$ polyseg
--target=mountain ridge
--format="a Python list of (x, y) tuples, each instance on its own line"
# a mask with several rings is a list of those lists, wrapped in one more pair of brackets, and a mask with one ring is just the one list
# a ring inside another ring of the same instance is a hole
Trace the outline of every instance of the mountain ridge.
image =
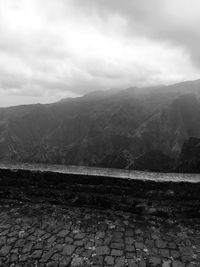
[[(135, 87), (122, 90), (112, 90), (87, 94), (81, 97), (63, 100), (50, 104), (42, 104), (24, 105), (5, 108), (0, 108), (0, 162), (23, 162), (93, 166), (160, 171), (180, 171), (183, 145), (191, 138), (200, 138), (200, 80), (196, 80), (167, 86), (160, 86), (145, 88), (139, 88)], [(155, 159), (149, 166), (149, 155)]]

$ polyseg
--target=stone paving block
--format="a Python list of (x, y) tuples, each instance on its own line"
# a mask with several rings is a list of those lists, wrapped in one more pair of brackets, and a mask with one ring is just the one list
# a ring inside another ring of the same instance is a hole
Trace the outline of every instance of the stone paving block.
[(64, 237), (68, 235), (69, 231), (67, 230), (62, 230), (56, 235), (59, 237)]
[(6, 237), (5, 236), (1, 237), (3, 236), (0, 236), (0, 246), (5, 245), (6, 241)]
[(135, 247), (132, 245), (126, 245), (125, 250), (125, 251), (130, 252), (135, 252)]
[(110, 251), (109, 247), (107, 246), (100, 246), (96, 248), (96, 254), (99, 255), (109, 255)]
[(84, 251), (84, 248), (82, 247), (77, 247), (74, 253), (78, 255), (82, 255)]
[(187, 267), (200, 267), (194, 263), (189, 263), (188, 265), (187, 263)]
[(172, 266), (173, 267), (185, 267), (185, 264), (179, 261), (173, 261)]
[(129, 267), (138, 267), (138, 266), (137, 262), (133, 259), (129, 259), (127, 260), (128, 266)]
[(110, 247), (114, 249), (123, 249), (124, 247), (124, 243), (123, 242), (121, 243), (111, 243)]
[(11, 250), (11, 246), (3, 246), (0, 250), (0, 255), (1, 257), (5, 257), (10, 251)]
[(102, 257), (104, 256), (99, 256), (97, 255), (93, 257), (93, 264), (96, 265), (103, 265), (104, 258)]
[(106, 256), (105, 259), (105, 264), (113, 266), (114, 264), (114, 257), (110, 256)]
[(171, 257), (170, 256), (170, 254), (168, 249), (160, 249), (159, 252), (160, 250), (160, 255), (165, 258)]
[(7, 244), (11, 244), (15, 242), (17, 239), (16, 237), (12, 237), (7, 239)]
[(112, 249), (111, 252), (111, 256), (122, 256), (123, 255), (123, 251), (121, 250)]
[(168, 234), (164, 234), (163, 236), (162, 234), (162, 239), (169, 242), (172, 241), (172, 237)]
[(40, 258), (40, 262), (44, 262), (44, 263), (48, 262), (51, 258), (53, 254), (53, 252), (51, 251), (46, 251), (48, 252), (44, 252), (41, 259)]
[(71, 262), (71, 258), (69, 257), (65, 257), (61, 259), (59, 263), (59, 267), (64, 267), (69, 266), (70, 262)]
[(167, 242), (160, 239), (157, 239), (156, 242), (156, 247), (159, 248), (166, 248), (167, 244)]
[(47, 239), (48, 244), (49, 243), (52, 243), (56, 241), (56, 237), (55, 236), (51, 236), (51, 237)]
[(58, 251), (61, 252), (64, 246), (64, 244), (55, 244), (53, 248), (54, 251)]
[(25, 253), (27, 254), (23, 254), (19, 256), (19, 261), (22, 262), (26, 262), (27, 261), (29, 257), (29, 253)]
[(14, 246), (17, 247), (22, 248), (24, 246), (25, 242), (25, 240), (23, 239), (18, 239), (15, 244)]
[(83, 256), (88, 258), (91, 257), (92, 253), (92, 250), (86, 249), (82, 252), (82, 254)]
[(36, 234), (39, 238), (40, 237), (44, 235), (45, 233), (45, 231), (40, 229), (37, 229)]
[(104, 238), (106, 234), (105, 233), (104, 231), (98, 231), (95, 236), (95, 240), (96, 239)]
[(190, 247), (185, 247), (180, 250), (180, 251), (183, 257), (184, 256), (191, 256), (191, 258), (194, 254), (193, 249)]
[(111, 242), (116, 243), (123, 243), (123, 239), (121, 238), (116, 238), (112, 237), (111, 240)]
[(23, 248), (22, 251), (24, 253), (30, 252), (33, 246), (33, 244), (31, 241), (30, 243), (26, 243)]
[[(47, 233), (46, 234), (42, 236), (43, 241), (44, 240), (46, 240), (52, 235), (48, 233)], [(35, 239), (31, 239), (33, 240), (36, 240), (37, 239), (34, 235)]]
[(126, 237), (125, 239), (125, 243), (129, 245), (132, 245), (134, 242), (134, 238), (130, 237)]
[(139, 235), (140, 236), (137, 235), (133, 238), (138, 242), (142, 242), (143, 244), (144, 240), (143, 237)]
[[(12, 263), (13, 262), (17, 262), (18, 260), (18, 254), (11, 254), (10, 257), (10, 262)], [(0, 266), (1, 266), (1, 265), (0, 264)]]
[(75, 239), (83, 239), (84, 238), (86, 234), (84, 233), (79, 233), (75, 235), (74, 238)]
[(117, 257), (115, 260), (115, 265), (113, 266), (117, 267), (121, 267), (125, 266), (126, 262), (125, 263), (125, 258), (121, 257)]
[(135, 242), (135, 245), (136, 249), (143, 249), (144, 247), (144, 243), (140, 242)]
[(167, 244), (168, 248), (172, 249), (176, 249), (176, 247), (177, 247), (175, 243), (171, 242), (170, 242)]
[(62, 256), (58, 253), (57, 253), (53, 254), (54, 255), (50, 258), (54, 261), (57, 262), (59, 262), (59, 261), (61, 257)]
[(138, 267), (147, 267), (146, 262), (145, 260), (141, 260), (138, 264)]
[(170, 253), (172, 257), (176, 259), (180, 257), (180, 254), (178, 250), (171, 250)]
[(67, 236), (66, 238), (65, 236), (65, 243), (68, 244), (72, 244), (73, 243), (73, 239), (72, 238)]
[(134, 235), (134, 231), (132, 230), (126, 230), (125, 232), (125, 236), (129, 237), (133, 237)]
[[(36, 236), (32, 235), (31, 235), (27, 237), (27, 240), (30, 241), (34, 241), (38, 238)], [(43, 238), (43, 237), (42, 236), (42, 238)]]
[(106, 237), (103, 242), (104, 245), (109, 245), (111, 241), (111, 238), (110, 237)]
[(155, 246), (154, 245), (154, 240), (150, 239), (146, 239), (145, 241), (145, 245), (151, 247)]
[(32, 253), (31, 258), (34, 259), (40, 259), (43, 252), (42, 250), (36, 250)]
[[(32, 247), (36, 250), (41, 249), (43, 249), (44, 244), (42, 243), (44, 242), (38, 242)], [(51, 243), (50, 243), (51, 245), (53, 244)]]
[(84, 244), (84, 242), (80, 240), (76, 240), (74, 243), (75, 246), (83, 246)]
[(72, 254), (74, 251), (76, 247), (73, 245), (65, 245), (63, 248), (62, 254), (65, 256), (69, 256), (72, 255)]
[(71, 267), (79, 267), (84, 266), (84, 259), (81, 257), (74, 257), (71, 262)]
[(191, 248), (192, 244), (192, 243), (190, 239), (185, 239), (187, 240), (184, 240), (186, 246), (190, 246)]
[(160, 238), (158, 234), (152, 233), (151, 234), (151, 238), (154, 240), (156, 240)]
[(47, 263), (45, 267), (57, 267), (57, 264), (53, 261), (51, 261)]
[(164, 259), (162, 265), (162, 267), (171, 267), (171, 261), (172, 263), (171, 259)]
[(161, 258), (158, 256), (151, 256), (149, 259), (149, 263), (150, 263), (156, 266), (160, 264), (161, 264)]
[(127, 260), (128, 259), (132, 259), (136, 257), (136, 254), (131, 252), (127, 252), (126, 255)]
[(184, 262), (191, 262), (193, 258), (193, 256), (191, 255), (185, 255), (181, 256), (181, 261)]
[(16, 254), (18, 254), (19, 249), (17, 248), (13, 248), (13, 250), (12, 248), (10, 252)]
[(123, 236), (123, 232), (113, 232), (113, 238), (117, 239), (121, 239)]
[(196, 254), (196, 258), (200, 263), (200, 253), (198, 253)]
[(153, 247), (154, 248), (148, 248), (149, 252), (150, 255), (155, 256), (159, 255), (159, 252), (157, 248)]
[(135, 232), (136, 235), (142, 235), (143, 233), (144, 232), (140, 229), (136, 229)]
[(3, 236), (7, 236), (9, 232), (9, 230), (5, 230), (3, 231), (2, 231), (0, 235)]
[(103, 239), (99, 239), (97, 240), (96, 238), (95, 242), (95, 246), (102, 246), (104, 244)]

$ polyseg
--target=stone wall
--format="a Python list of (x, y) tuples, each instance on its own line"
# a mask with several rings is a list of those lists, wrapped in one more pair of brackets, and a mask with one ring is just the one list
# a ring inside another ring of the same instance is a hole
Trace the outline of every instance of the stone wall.
[(87, 205), (99, 208), (109, 208), (137, 213), (149, 214), (158, 216), (173, 217), (181, 216), (195, 218), (200, 217), (200, 182), (193, 183), (184, 181), (180, 182), (150, 180), (126, 179), (98, 176), (75, 174), (60, 173), (49, 171), (28, 170), (16, 169), (10, 169), (2, 168), (0, 171), (0, 199), (16, 199), (16, 201), (47, 201), (56, 204), (84, 206)]

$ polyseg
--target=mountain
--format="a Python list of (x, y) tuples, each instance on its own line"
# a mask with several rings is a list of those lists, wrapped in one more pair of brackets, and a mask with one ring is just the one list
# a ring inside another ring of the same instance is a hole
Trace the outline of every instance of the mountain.
[(82, 97), (65, 99), (52, 104), (41, 104), (18, 106), (6, 108), (0, 108), (0, 162), (22, 162), (45, 163), (96, 166), (145, 170), (154, 171), (188, 171), (180, 167), (185, 158), (185, 154), (192, 157), (185, 147), (190, 138), (200, 138), (200, 80), (165, 86), (159, 86), (143, 88), (132, 87), (123, 90), (113, 89), (106, 91), (100, 91), (88, 94)]

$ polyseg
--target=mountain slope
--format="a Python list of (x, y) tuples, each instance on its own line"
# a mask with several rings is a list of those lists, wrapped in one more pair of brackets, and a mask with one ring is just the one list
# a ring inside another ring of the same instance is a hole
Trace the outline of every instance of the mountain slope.
[[(114, 90), (89, 94), (75, 99), (65, 99), (54, 104), (36, 105), (29, 105), (6, 108), (0, 108), (0, 162), (35, 162), (94, 166), (143, 169), (165, 171), (171, 171), (176, 169), (175, 163), (177, 162), (184, 143), (190, 137), (200, 137), (200, 80), (167, 86), (144, 88), (130, 88), (123, 90)], [(168, 159), (169, 165), (165, 163)], [(150, 162), (149, 156), (152, 158)]]

